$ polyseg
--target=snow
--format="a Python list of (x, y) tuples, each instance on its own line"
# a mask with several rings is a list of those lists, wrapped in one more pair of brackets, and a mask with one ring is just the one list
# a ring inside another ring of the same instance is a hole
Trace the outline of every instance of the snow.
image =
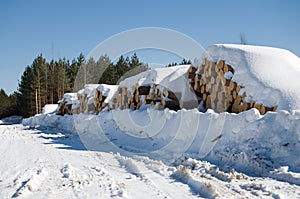
[(123, 151), (131, 153), (143, 155), (169, 163), (173, 162), (184, 154), (195, 158), (204, 159), (216, 164), (221, 165), (222, 169), (234, 168), (248, 174), (265, 175), (270, 171), (283, 166), (288, 166), (291, 171), (300, 172), (300, 160), (298, 156), (300, 152), (300, 115), (295, 112), (290, 113), (286, 111), (271, 112), (261, 116), (255, 108), (240, 114), (234, 114), (224, 113), (218, 114), (210, 110), (205, 113), (201, 113), (196, 110), (181, 110), (177, 112), (166, 109), (161, 111), (150, 108), (137, 111), (125, 110), (115, 110), (108, 112), (102, 112), (98, 115), (88, 115), (82, 114), (62, 117), (54, 115), (44, 115), (24, 120), (23, 124), (31, 126), (42, 126), (46, 127), (53, 126), (64, 130), (70, 132), (76, 131), (87, 148), (95, 150), (103, 150), (100, 143), (107, 142), (111, 144), (112, 150)]
[(233, 80), (240, 84), (245, 86), (245, 88), (240, 90), (240, 95), (245, 91), (248, 95), (246, 100), (250, 101), (252, 99), (269, 107), (277, 105), (279, 110), (286, 110), (291, 111), (300, 109), (300, 86), (299, 82), (300, 70), (300, 58), (287, 50), (277, 48), (258, 46), (226, 44), (219, 44), (208, 47), (204, 56), (215, 61), (221, 60), (225, 60), (225, 62), (233, 67), (236, 71), (233, 77)]
[(42, 114), (48, 114), (55, 113), (56, 112), (58, 108), (58, 104), (47, 104), (43, 107)]
[(18, 124), (22, 122), (23, 118), (22, 116), (18, 116), (14, 115), (16, 116), (12, 116), (0, 119), (0, 125), (14, 124)]
[[(158, 136), (157, 134), (147, 139), (149, 144), (142, 138), (140, 143), (133, 139), (129, 139), (132, 133), (121, 131), (113, 122), (105, 124), (108, 118), (113, 116), (113, 112), (106, 112), (99, 115), (92, 115), (82, 114), (76, 116), (40, 115), (25, 120), (23, 125), (0, 125), (0, 149), (6, 153), (1, 153), (0, 158), (5, 161), (0, 161), (0, 194), (1, 198), (120, 198), (241, 198), (284, 198), (289, 197), (296, 198), (300, 196), (299, 171), (299, 129), (299, 114), (284, 112), (268, 114), (260, 116), (255, 108), (242, 114), (231, 114), (225, 113), (225, 125), (220, 138), (213, 142), (217, 144), (206, 157), (200, 158), (199, 154), (195, 154), (195, 148), (203, 143), (198, 142), (204, 137), (200, 130), (192, 142), (188, 134), (194, 125), (190, 126), (180, 137), (182, 142), (193, 144), (185, 152), (177, 153), (180, 146), (175, 146), (166, 135)], [(157, 114), (166, 115), (165, 119), (170, 120), (167, 126), (173, 125), (174, 130), (179, 127), (178, 118), (183, 113), (166, 110), (162, 111), (150, 109), (143, 109), (139, 114), (135, 115), (137, 111), (130, 111), (135, 117), (140, 116), (139, 126), (146, 125), (151, 117), (146, 115), (158, 116)], [(212, 111), (205, 113), (198, 113), (193, 110), (183, 111), (191, 117), (201, 117), (200, 121), (204, 120), (202, 124), (209, 124), (209, 120), (218, 115)], [(162, 146), (172, 145), (163, 153), (152, 153), (157, 146), (149, 147), (154, 143), (160, 145), (159, 149), (166, 149)], [(234, 131), (229, 130), (234, 122), (241, 123)], [(138, 153), (129, 150), (131, 146), (135, 151), (143, 149), (146, 153)], [(243, 152), (247, 158), (239, 159), (238, 155)], [(124, 114), (128, 110), (116, 110), (115, 114), (119, 112)], [(123, 132), (128, 138), (122, 136), (115, 131)], [(272, 123), (268, 123), (272, 118), (279, 121)], [(263, 124), (271, 129), (259, 127)], [(163, 134), (169, 127), (166, 130), (160, 130), (159, 134)], [(145, 121), (140, 117), (145, 114)], [(265, 162), (271, 163), (266, 168)], [(99, 128), (99, 124), (103, 129), (103, 133)], [(285, 138), (281, 142), (279, 136)], [(235, 163), (242, 162), (242, 166)], [(174, 158), (171, 164), (170, 157)], [(287, 140), (290, 144), (285, 146)], [(255, 128), (259, 129), (250, 133)], [(230, 157), (236, 158), (231, 161)], [(273, 130), (277, 127), (278, 131)]]
[(95, 91), (99, 85), (100, 84), (86, 84), (82, 90), (78, 91), (78, 95), (79, 94), (83, 96), (86, 95), (87, 97), (87, 98), (95, 96), (94, 95)]
[(73, 104), (78, 102), (77, 94), (75, 93), (65, 93), (64, 96), (67, 105), (68, 104)]

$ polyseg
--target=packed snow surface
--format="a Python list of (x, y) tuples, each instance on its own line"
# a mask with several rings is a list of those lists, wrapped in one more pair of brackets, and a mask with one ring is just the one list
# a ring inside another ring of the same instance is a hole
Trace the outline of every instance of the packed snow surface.
[(241, 95), (245, 90), (248, 95), (246, 100), (250, 101), (251, 99), (270, 107), (277, 105), (279, 110), (299, 110), (300, 108), (300, 60), (296, 55), (287, 50), (277, 48), (258, 46), (226, 44), (219, 44), (217, 45), (213, 45), (208, 48), (204, 56), (215, 61), (221, 60), (225, 60), (225, 62), (233, 67), (236, 71), (233, 77), (233, 80), (246, 87), (240, 91)]
[(94, 115), (82, 114), (70, 116), (47, 115), (40, 115), (24, 120), (23, 125), (0, 126), (1, 150), (6, 152), (1, 154), (0, 168), (2, 172), (0, 179), (0, 195), (4, 198), (16, 197), (38, 198), (42, 197), (51, 198), (188, 198), (272, 198), (300, 197), (300, 163), (298, 158), (300, 151), (300, 114), (297, 110), (292, 112), (282, 111), (261, 116), (255, 108), (240, 114), (216, 114), (211, 110), (205, 113), (200, 113), (195, 110), (183, 110), (176, 112), (168, 110), (160, 111), (145, 107), (140, 111), (120, 110), (115, 110)]
[(169, 163), (173, 162), (184, 154), (218, 163), (224, 169), (232, 167), (246, 173), (262, 175), (266, 172), (284, 166), (288, 166), (291, 171), (300, 172), (300, 160), (298, 157), (300, 153), (300, 112), (296, 111), (290, 113), (286, 111), (269, 112), (262, 117), (256, 109), (252, 109), (239, 114), (234, 114), (224, 113), (218, 114), (210, 110), (205, 113), (201, 113), (196, 110), (181, 110), (177, 112), (166, 109), (161, 111), (146, 107), (145, 109), (137, 111), (125, 110), (115, 110), (108, 112), (102, 112), (98, 115), (90, 115), (82, 114), (62, 117), (55, 115), (42, 115), (24, 120), (22, 124), (34, 127), (38, 126), (47, 127), (52, 126), (70, 132), (77, 132), (87, 148), (91, 150), (102, 150), (102, 145), (99, 143), (108, 142), (114, 147), (125, 152), (143, 155)]

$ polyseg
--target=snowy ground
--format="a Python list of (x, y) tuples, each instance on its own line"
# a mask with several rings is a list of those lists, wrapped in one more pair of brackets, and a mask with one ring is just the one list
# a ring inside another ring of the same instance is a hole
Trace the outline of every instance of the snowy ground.
[[(77, 133), (61, 130), (51, 122), (51, 116), (39, 116), (35, 117), (47, 121), (48, 127), (42, 125), (37, 128), (23, 126), (19, 124), (9, 125), (0, 125), (1, 158), (0, 167), (0, 198), (202, 198), (258, 198), (300, 198), (300, 174), (287, 171), (287, 166), (269, 172), (268, 177), (257, 175), (250, 176), (236, 171), (232, 168), (225, 172), (217, 166), (205, 161), (182, 157), (171, 164), (166, 164), (161, 161), (151, 159), (146, 156), (140, 156), (132, 154), (128, 157), (114, 149), (109, 142), (103, 142), (96, 151), (86, 150), (81, 142), (81, 138)], [(64, 118), (59, 116), (53, 116), (58, 127), (58, 118)]]

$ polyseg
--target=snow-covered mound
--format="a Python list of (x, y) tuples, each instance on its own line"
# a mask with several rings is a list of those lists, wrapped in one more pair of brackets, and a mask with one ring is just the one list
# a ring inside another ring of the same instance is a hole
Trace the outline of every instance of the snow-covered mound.
[(220, 44), (216, 45), (213, 45), (208, 48), (204, 56), (215, 61), (224, 60), (236, 70), (232, 80), (246, 87), (240, 91), (241, 94), (246, 91), (247, 95), (246, 101), (255, 100), (258, 102), (270, 107), (278, 105), (278, 110), (300, 110), (300, 59), (295, 55), (289, 51), (282, 49), (268, 47), (244, 45), (224, 44)]
[[(300, 159), (298, 158), (300, 151), (300, 113), (296, 111), (290, 113), (285, 111), (273, 112), (269, 112), (262, 117), (256, 109), (252, 109), (239, 114), (234, 114), (224, 113), (218, 114), (210, 110), (205, 113), (198, 112), (197, 110), (181, 110), (177, 112), (168, 110), (160, 111), (150, 108), (136, 111), (126, 110), (113, 110), (109, 112), (102, 112), (98, 115), (92, 115), (82, 114), (70, 116), (44, 115), (34, 117), (24, 120), (23, 125), (35, 126), (54, 127), (70, 132), (77, 132), (87, 148), (91, 150), (111, 150), (115, 152), (124, 152), (132, 154), (143, 154), (156, 159), (162, 160), (169, 163), (183, 156), (190, 156), (207, 160), (216, 164), (223, 168), (234, 168), (247, 173), (263, 173), (283, 166), (287, 166), (293, 171), (299, 172), (300, 164)], [(111, 143), (111, 148), (103, 148), (102, 143)]]
[(23, 118), (22, 116), (9, 116), (11, 117), (2, 118), (0, 121), (0, 125), (16, 124), (20, 124), (22, 122)]

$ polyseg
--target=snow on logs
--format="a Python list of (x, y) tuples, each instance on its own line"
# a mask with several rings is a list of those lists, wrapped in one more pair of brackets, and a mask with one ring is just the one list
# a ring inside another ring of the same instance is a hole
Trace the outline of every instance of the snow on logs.
[[(58, 113), (59, 115), (70, 114), (88, 113), (92, 114), (101, 112), (103, 109), (107, 108), (108, 110), (117, 109), (129, 109), (135, 110), (139, 109), (143, 105), (148, 104), (154, 106), (158, 109), (168, 108), (172, 110), (180, 110), (180, 101), (176, 98), (181, 96), (181, 93), (175, 93), (165, 88), (163, 88), (160, 90), (156, 84), (145, 86), (146, 85), (141, 86), (137, 84), (133, 86), (131, 90), (125, 87), (120, 87), (116, 85), (108, 85), (102, 84), (92, 90), (90, 85), (86, 85), (84, 89), (81, 90), (77, 93), (72, 93), (73, 96), (76, 96), (76, 105), (71, 103), (67, 103), (68, 99), (66, 93), (63, 99), (59, 101), (59, 108)], [(86, 91), (87, 87), (90, 91)], [(96, 87), (94, 84), (92, 87)]]
[(268, 107), (249, 98), (243, 88), (246, 87), (233, 81), (235, 71), (234, 67), (228, 64), (223, 60), (216, 62), (204, 58), (200, 66), (177, 66), (170, 68), (157, 69), (153, 71), (147, 71), (136, 76), (126, 79), (118, 85), (94, 84), (88, 84), (81, 90), (74, 94), (66, 93), (64, 97), (60, 102), (58, 114), (62, 115), (67, 114), (77, 114), (82, 113), (97, 114), (103, 110), (122, 109), (128, 109), (137, 110), (143, 105), (151, 105), (157, 109), (161, 109), (168, 108), (176, 111), (183, 108), (190, 109), (197, 107), (203, 110), (212, 109), (218, 113), (222, 112), (239, 113), (254, 108), (258, 109), (262, 115), (269, 111), (276, 111), (278, 106)]
[(78, 102), (77, 93), (65, 93), (63, 99), (59, 100), (58, 103), (59, 105), (57, 114), (61, 115), (77, 113), (75, 112), (75, 106), (77, 106)]
[(217, 63), (204, 58), (201, 65), (197, 68), (193, 66), (189, 68), (186, 75), (189, 80), (190, 78), (190, 84), (194, 91), (197, 96), (201, 99), (200, 102), (205, 109), (212, 109), (216, 112), (222, 112), (226, 111), (232, 113), (238, 113), (254, 108), (258, 109), (262, 115), (269, 111), (276, 111), (277, 106), (271, 107), (267, 107), (262, 104), (259, 104), (252, 100), (249, 102), (245, 101), (247, 94), (246, 92), (241, 93), (240, 91), (245, 86), (240, 85), (236, 82), (232, 80), (235, 71), (233, 67), (225, 63), (225, 61), (221, 60)]

